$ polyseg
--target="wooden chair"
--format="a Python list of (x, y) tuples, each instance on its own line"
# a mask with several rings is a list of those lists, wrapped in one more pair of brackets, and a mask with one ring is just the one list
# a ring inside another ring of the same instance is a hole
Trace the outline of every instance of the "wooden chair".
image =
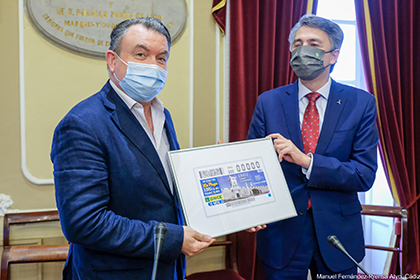
[(388, 247), (368, 245), (364, 246), (368, 249), (371, 249), (387, 251), (400, 254), (400, 274), (405, 275), (407, 270), (408, 242), (408, 237), (407, 233), (408, 227), (408, 220), (407, 209), (404, 207), (377, 206), (377, 205), (362, 205), (362, 215), (366, 215), (397, 218), (398, 219), (395, 225), (395, 234), (400, 237), (401, 242), (394, 247)]
[(4, 216), (3, 241), (3, 250), (1, 264), (1, 276), (0, 278), (5, 280), (10, 278), (9, 268), (11, 263), (31, 263), (48, 262), (65, 261), (67, 258), (69, 248), (69, 244), (57, 245), (41, 245), (19, 246), (10, 245), (10, 227), (13, 225), (21, 225), (31, 223), (35, 223), (53, 221), (59, 221), (58, 210), (48, 211), (24, 213), (9, 213)]
[(215, 280), (213, 279), (222, 280), (245, 280), (245, 278), (241, 277), (238, 272), (237, 255), (237, 247), (236, 234), (235, 233), (226, 236), (226, 241), (217, 241), (210, 246), (226, 246), (227, 250), (226, 251), (226, 268), (221, 270), (199, 272), (191, 274), (186, 277), (186, 280)]

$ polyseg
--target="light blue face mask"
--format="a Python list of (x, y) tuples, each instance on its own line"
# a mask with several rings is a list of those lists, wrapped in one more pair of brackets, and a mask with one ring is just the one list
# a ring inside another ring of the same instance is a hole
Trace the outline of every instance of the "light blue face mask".
[(139, 102), (150, 102), (163, 88), (166, 82), (167, 71), (158, 66), (154, 64), (147, 64), (130, 62), (126, 63), (117, 55), (117, 56), (123, 63), (127, 65), (127, 69), (125, 78), (120, 81), (117, 77), (114, 71), (114, 76), (118, 81), (121, 87), (130, 97)]

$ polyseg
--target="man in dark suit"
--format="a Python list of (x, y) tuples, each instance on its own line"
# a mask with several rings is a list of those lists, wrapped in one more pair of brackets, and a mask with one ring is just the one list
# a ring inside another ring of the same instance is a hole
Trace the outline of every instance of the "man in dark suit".
[(369, 190), (374, 182), (377, 165), (377, 150), (378, 134), (376, 126), (376, 111), (375, 98), (370, 94), (362, 90), (335, 82), (330, 77), (330, 70), (337, 61), (343, 38), (343, 32), (337, 24), (323, 18), (312, 15), (304, 15), (291, 31), (289, 38), (292, 53), (291, 66), (299, 79), (295, 83), (265, 92), (258, 99), (248, 134), (249, 139), (260, 138), (268, 135), (272, 138), (296, 208), (298, 216), (293, 218), (267, 225), (267, 229), (257, 232), (257, 251), (262, 262), (267, 279), (307, 279), (308, 267), (314, 279), (321, 279), (323, 275), (343, 276), (357, 274), (357, 268), (345, 255), (328, 244), (327, 237), (335, 234), (356, 261), (360, 262), (365, 255), (361, 218), (361, 208), (357, 192)]
[(171, 116), (156, 96), (164, 86), (166, 79), (166, 63), (169, 56), (171, 37), (165, 26), (158, 19), (145, 18), (123, 21), (111, 32), (111, 45), (106, 57), (110, 79), (99, 92), (76, 105), (56, 127), (52, 146), (51, 157), (53, 163), (57, 205), (64, 234), (71, 243), (69, 255), (63, 273), (64, 279), (151, 279), (154, 254), (154, 228), (159, 221), (167, 225), (167, 233), (161, 252), (156, 279), (185, 279), (185, 255), (194, 255), (210, 245), (215, 240), (208, 236), (197, 232), (191, 228), (184, 226), (168, 165), (167, 152), (179, 148)]

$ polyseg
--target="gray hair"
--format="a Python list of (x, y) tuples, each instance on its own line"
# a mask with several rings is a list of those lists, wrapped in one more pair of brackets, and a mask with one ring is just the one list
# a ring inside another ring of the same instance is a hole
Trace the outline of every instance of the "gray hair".
[(320, 29), (327, 33), (331, 46), (331, 50), (340, 49), (342, 45), (344, 37), (344, 34), (342, 30), (339, 25), (327, 19), (311, 14), (306, 14), (300, 18), (299, 22), (291, 29), (289, 37), (290, 49), (291, 51), (293, 42), (295, 39), (297, 31), (303, 26), (307, 26)]
[(121, 49), (121, 43), (122, 39), (126, 34), (129, 28), (130, 27), (138, 24), (144, 26), (146, 29), (153, 30), (165, 36), (168, 44), (169, 50), (171, 46), (171, 36), (168, 30), (165, 26), (159, 19), (155, 18), (145, 17), (147, 18), (138, 18), (124, 21), (118, 24), (112, 31), (110, 36), (111, 40), (109, 50), (116, 52), (119, 56)]

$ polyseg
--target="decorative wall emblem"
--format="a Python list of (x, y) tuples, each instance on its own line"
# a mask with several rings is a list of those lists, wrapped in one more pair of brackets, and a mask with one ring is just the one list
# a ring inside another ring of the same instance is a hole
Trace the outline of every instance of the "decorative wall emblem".
[(31, 23), (40, 34), (52, 43), (64, 49), (78, 54), (100, 59), (104, 59), (106, 51), (108, 50), (110, 42), (109, 36), (113, 27), (123, 20), (141, 17), (153, 17), (161, 19), (170, 32), (173, 44), (179, 39), (185, 29), (187, 21), (187, 6), (185, 0), (120, 0), (116, 1), (92, 0), (25, 0), (25, 11)]

